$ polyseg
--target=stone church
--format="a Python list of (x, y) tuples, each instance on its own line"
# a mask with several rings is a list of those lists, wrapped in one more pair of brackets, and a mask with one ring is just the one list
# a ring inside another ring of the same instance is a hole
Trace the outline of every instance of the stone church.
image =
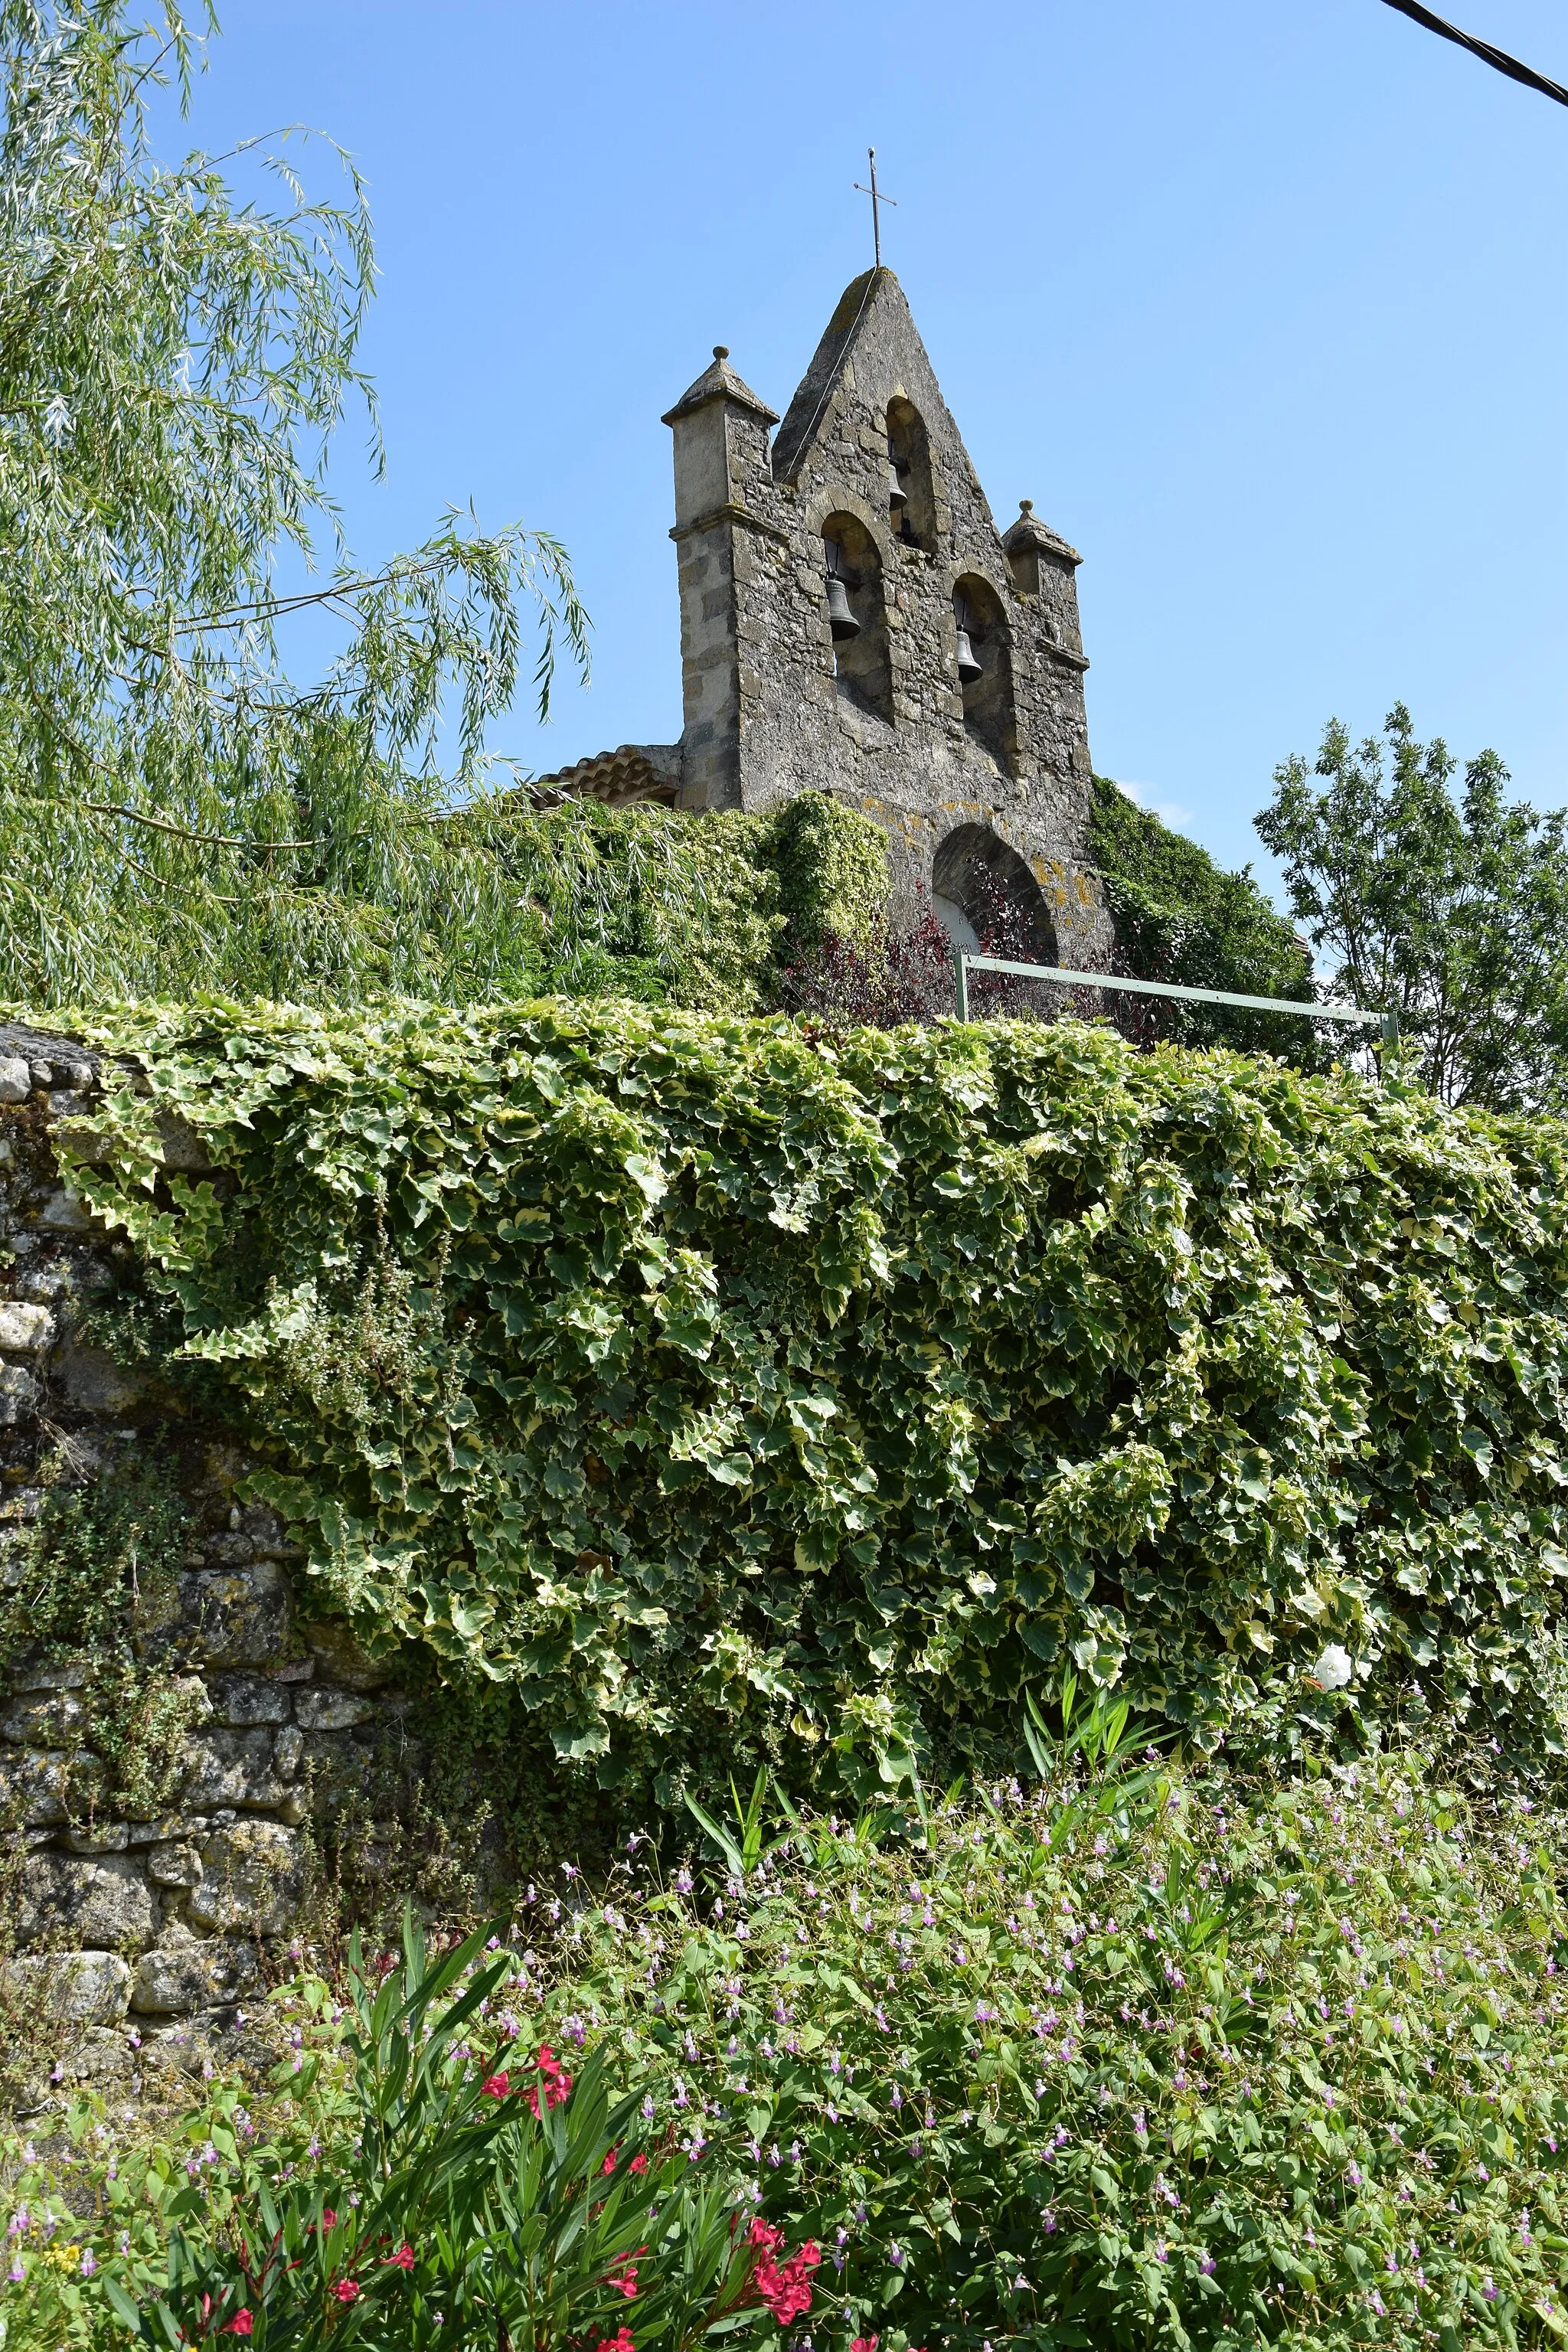
[(895, 892), (907, 910), (926, 892), (956, 940), (974, 945), (972, 918), (998, 886), (1023, 914), (1040, 961), (1103, 969), (1111, 934), (1084, 855), (1090, 776), (1073, 549), (1024, 504), (1008, 530), (999, 534), (896, 277), (878, 267), (847, 289), (783, 420), (738, 376), (724, 348), (662, 420), (672, 429), (685, 721), (678, 745), (630, 745), (584, 761), (545, 782), (610, 803), (656, 799), (686, 809), (760, 809), (808, 790), (826, 791), (874, 817), (889, 834)]

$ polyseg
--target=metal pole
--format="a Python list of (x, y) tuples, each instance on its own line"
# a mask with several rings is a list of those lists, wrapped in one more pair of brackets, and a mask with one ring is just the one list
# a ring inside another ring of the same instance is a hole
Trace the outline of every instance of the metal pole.
[(1384, 1045), (1398, 1044), (1398, 1015), (1394, 1012), (1319, 1004), (1297, 1000), (1272, 999), (1184, 984), (1156, 982), (1123, 976), (1037, 965), (957, 950), (953, 951), (958, 1018), (968, 1020), (967, 974), (970, 969), (1045, 981), (1060, 985), (1089, 987), (1278, 1013), (1300, 1018), (1380, 1028)]

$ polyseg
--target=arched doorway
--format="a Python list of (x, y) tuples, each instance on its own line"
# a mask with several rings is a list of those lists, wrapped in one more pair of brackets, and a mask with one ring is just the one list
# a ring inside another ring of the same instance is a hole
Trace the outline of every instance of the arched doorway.
[(1058, 961), (1057, 937), (1044, 893), (1024, 857), (985, 824), (970, 822), (952, 829), (940, 844), (933, 862), (931, 889), (933, 908), (957, 946), (1019, 961), (1055, 966)]

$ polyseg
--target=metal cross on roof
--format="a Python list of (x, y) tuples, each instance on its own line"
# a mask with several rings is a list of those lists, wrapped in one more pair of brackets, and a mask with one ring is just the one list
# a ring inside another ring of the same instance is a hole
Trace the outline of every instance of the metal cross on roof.
[(875, 164), (875, 150), (873, 146), (868, 150), (871, 182), (868, 187), (859, 183), (854, 184), (857, 192), (868, 194), (871, 201), (873, 215), (874, 246), (875, 264), (878, 268), (881, 268), (879, 206), (883, 204), (896, 205), (898, 202), (879, 191)]

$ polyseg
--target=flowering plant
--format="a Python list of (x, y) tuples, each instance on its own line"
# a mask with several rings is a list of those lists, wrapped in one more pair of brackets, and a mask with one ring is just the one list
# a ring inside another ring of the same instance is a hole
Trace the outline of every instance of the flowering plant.
[[(601, 2046), (572, 2075), (548, 2044), (502, 2068), (478, 2053), (494, 2033), (485, 2016), (515, 1962), (481, 1931), (443, 1958), (433, 1958), (411, 1918), (405, 1918), (401, 1966), (367, 1968), (355, 1946), (351, 1969), (351, 2008), (340, 2042), (348, 2078), (336, 2095), (317, 2057), (289, 2083), (313, 2119), (308, 2146), (275, 2141), (251, 2148), (217, 2123), (166, 2206), (161, 2246), (53, 2247), (16, 2252), (0, 2304), (0, 2342), (11, 2352), (37, 2344), (100, 2341), (110, 2321), (157, 2349), (245, 2343), (258, 2352), (395, 2343), (403, 2352), (469, 2344), (579, 2347), (587, 2352), (679, 2352), (717, 2325), (794, 2319), (809, 2309), (816, 2246), (785, 2254), (778, 2232), (744, 2223), (727, 2177), (700, 2168), (669, 2136), (644, 2147), (632, 2097), (613, 2097)], [(12, 2242), (33, 2236), (32, 2215), (22, 2208)]]

